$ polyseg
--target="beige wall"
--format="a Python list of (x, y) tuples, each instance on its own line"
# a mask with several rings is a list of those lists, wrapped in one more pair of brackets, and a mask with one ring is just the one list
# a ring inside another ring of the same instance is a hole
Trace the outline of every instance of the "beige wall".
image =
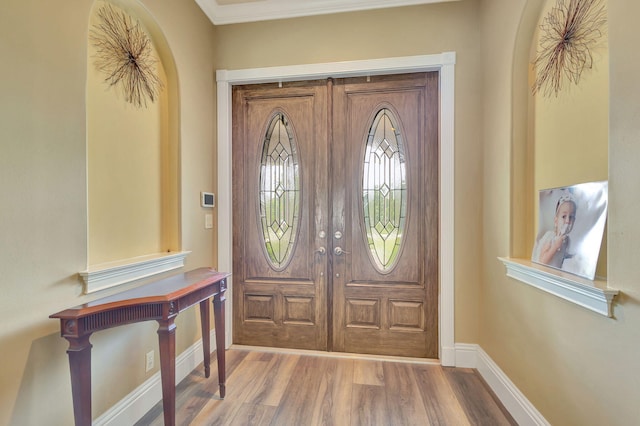
[[(126, 101), (120, 86), (111, 86), (104, 81), (105, 76), (94, 64), (97, 51), (93, 43), (88, 41), (88, 47), (86, 103), (88, 196), (88, 265), (93, 265), (167, 251), (172, 248), (163, 246), (162, 201), (166, 188), (162, 187), (165, 160), (168, 146), (168, 121), (166, 115), (168, 96), (166, 73), (155, 47), (152, 56), (158, 59), (155, 68), (162, 85), (155, 102), (147, 101), (145, 107), (138, 108)], [(91, 29), (100, 24), (97, 11), (109, 3), (96, 1), (92, 10), (90, 21)], [(144, 28), (141, 19), (130, 11), (129, 15)]]
[[(3, 2), (0, 18), (0, 53), (3, 57), (0, 105), (0, 289), (0, 310), (3, 314), (0, 341), (2, 360), (0, 366), (0, 425), (68, 425), (73, 423), (66, 341), (59, 337), (59, 324), (47, 315), (94, 298), (81, 296), (82, 286), (76, 275), (87, 265), (87, 193), (86, 132), (87, 36), (91, 2), (64, 1), (55, 3), (30, 0), (9, 0)], [(215, 34), (213, 27), (193, 1), (143, 0), (144, 4), (163, 32), (176, 63), (179, 97), (181, 165), (182, 248), (194, 251), (187, 259), (187, 267), (213, 265), (215, 258), (214, 233), (204, 229), (204, 212), (199, 203), (199, 191), (213, 190), (215, 171), (215, 108), (214, 76)], [(93, 336), (94, 418), (142, 383), (151, 373), (144, 373), (144, 352), (157, 347), (156, 325), (148, 322), (99, 333)], [(193, 343), (199, 335), (197, 312), (192, 309), (180, 315), (178, 325), (178, 354)]]
[[(533, 110), (533, 138), (535, 149), (534, 164), (534, 188), (537, 202), (537, 190), (608, 179), (609, 80), (609, 60), (607, 26), (604, 26), (597, 45), (592, 47), (593, 67), (583, 70), (578, 84), (566, 83), (558, 94), (546, 96), (542, 93), (536, 94), (532, 100), (535, 106)], [(538, 23), (542, 26), (544, 18), (556, 4), (556, 0), (547, 0)], [(532, 48), (531, 61), (535, 58), (540, 35), (537, 30), (532, 38)], [(536, 76), (532, 75), (531, 86)]]
[(608, 277), (610, 286), (620, 289), (623, 293), (614, 310), (615, 318), (609, 319), (505, 277), (504, 266), (495, 258), (523, 251), (517, 234), (530, 227), (517, 215), (519, 194), (532, 180), (523, 158), (529, 152), (526, 146), (527, 128), (522, 126), (527, 107), (526, 68), (530, 42), (543, 2), (538, 0), (489, 0), (482, 3), (483, 50), (486, 54), (483, 102), (485, 114), (484, 233), (495, 237), (484, 239), (484, 267), (481, 346), (539, 410), (552, 425), (635, 425), (640, 417), (638, 379), (640, 371), (640, 360), (636, 355), (640, 347), (640, 310), (636, 301), (639, 295), (637, 256), (639, 236), (635, 211), (639, 206), (634, 185), (640, 178), (635, 159), (640, 157), (640, 149), (637, 143), (639, 107), (637, 101), (640, 89), (636, 78), (640, 62), (625, 28), (632, 28), (640, 7), (636, 2), (609, 0), (610, 107), (609, 114), (609, 174)]

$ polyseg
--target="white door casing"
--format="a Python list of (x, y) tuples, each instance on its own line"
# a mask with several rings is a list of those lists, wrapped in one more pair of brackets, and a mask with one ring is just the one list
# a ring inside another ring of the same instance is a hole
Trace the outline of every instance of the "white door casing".
[[(455, 366), (454, 300), (454, 124), (455, 52), (444, 52), (439, 54), (355, 61), (234, 70), (220, 70), (216, 71), (217, 89), (217, 121), (218, 161), (217, 166), (218, 188), (218, 270), (231, 272), (233, 267), (232, 198), (232, 111), (232, 85), (346, 77), (421, 72), (438, 70), (440, 75), (440, 227), (439, 268), (440, 272), (439, 295), (439, 355), (442, 366)], [(227, 348), (232, 344), (232, 304), (227, 302), (226, 315)], [(233, 300), (233, 276), (228, 281), (227, 300)]]

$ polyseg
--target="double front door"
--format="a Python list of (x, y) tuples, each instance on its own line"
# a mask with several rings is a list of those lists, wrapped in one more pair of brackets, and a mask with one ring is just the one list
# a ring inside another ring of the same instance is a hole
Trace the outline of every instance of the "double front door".
[(233, 88), (233, 281), (234, 342), (238, 344), (358, 353), (438, 358), (438, 158), (438, 73), (428, 73), (240, 86)]

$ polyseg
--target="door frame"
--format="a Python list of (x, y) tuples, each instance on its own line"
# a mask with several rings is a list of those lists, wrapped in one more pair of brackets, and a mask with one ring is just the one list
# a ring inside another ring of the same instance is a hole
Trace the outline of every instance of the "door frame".
[[(455, 51), (437, 54), (355, 61), (232, 70), (216, 70), (217, 92), (217, 118), (218, 240), (218, 270), (232, 272), (233, 268), (232, 197), (232, 87), (236, 85), (319, 79), (332, 77), (338, 78), (359, 76), (439, 71), (440, 75), (440, 160), (440, 181), (439, 266), (440, 270), (438, 319), (439, 325), (439, 351), (440, 363), (444, 366), (455, 366), (454, 315), (454, 125)], [(232, 344), (232, 304), (228, 302), (226, 310), (226, 348)], [(228, 279), (227, 299), (233, 300), (233, 276)]]

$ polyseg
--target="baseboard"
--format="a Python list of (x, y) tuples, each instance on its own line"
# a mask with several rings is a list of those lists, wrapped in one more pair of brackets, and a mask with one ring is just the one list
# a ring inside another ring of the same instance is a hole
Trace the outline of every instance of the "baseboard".
[(550, 424), (489, 356), (479, 345), (471, 344), (456, 344), (456, 367), (473, 368), (477, 369), (480, 374), (507, 410), (515, 420), (519, 426), (550, 426)]
[(456, 343), (455, 346), (455, 362), (454, 366), (462, 368), (477, 368), (477, 363), (479, 346), (476, 344), (466, 344)]
[(440, 361), (442, 366), (451, 367), (456, 367), (456, 346), (442, 346), (440, 354)]
[[(142, 384), (120, 401), (97, 418), (92, 421), (93, 426), (109, 426), (130, 425), (135, 423), (139, 420), (162, 399), (162, 388), (160, 371), (158, 371)], [(204, 357), (203, 350), (202, 341), (200, 340), (176, 357), (176, 384), (180, 382), (202, 362)], [(215, 350), (215, 331), (212, 330), (210, 335), (211, 347), (211, 351)]]

